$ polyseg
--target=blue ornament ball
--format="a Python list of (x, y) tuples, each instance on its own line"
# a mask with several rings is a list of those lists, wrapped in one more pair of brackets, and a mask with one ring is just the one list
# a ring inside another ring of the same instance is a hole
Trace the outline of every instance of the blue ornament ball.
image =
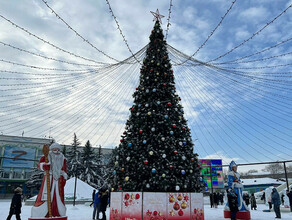
[(167, 119), (168, 119), (168, 115), (165, 115), (164, 118)]
[(172, 131), (170, 131), (170, 134), (173, 135), (175, 133)]
[(182, 175), (185, 175), (186, 171), (185, 173), (185, 170), (183, 170), (181, 171)]
[(115, 169), (113, 172), (114, 176), (116, 173)]
[(141, 106), (141, 104), (138, 104), (139, 109)]
[(129, 142), (128, 147), (131, 147), (133, 145), (130, 143)]
[(188, 143), (184, 142), (182, 143), (185, 145)]
[(146, 144), (148, 142), (145, 140), (143, 140), (143, 144)]
[(156, 173), (156, 169), (154, 167), (152, 170), (152, 173)]
[(157, 104), (160, 105), (160, 101), (157, 101)]
[(154, 88), (153, 91), (154, 92), (158, 91)]

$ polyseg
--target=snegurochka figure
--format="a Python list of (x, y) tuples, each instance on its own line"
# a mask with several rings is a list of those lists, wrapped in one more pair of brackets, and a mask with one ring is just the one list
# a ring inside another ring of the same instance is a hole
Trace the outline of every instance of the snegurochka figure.
[[(232, 160), (229, 166), (228, 179), (228, 188), (234, 190), (234, 191), (238, 196), (237, 200), (238, 202), (238, 211), (241, 212), (246, 212), (247, 216), (249, 216), (249, 209), (246, 205), (243, 199), (243, 187), (242, 183), (240, 179), (240, 175), (237, 171), (237, 164), (233, 161)], [(230, 210), (228, 202), (227, 203), (225, 209), (226, 210)]]

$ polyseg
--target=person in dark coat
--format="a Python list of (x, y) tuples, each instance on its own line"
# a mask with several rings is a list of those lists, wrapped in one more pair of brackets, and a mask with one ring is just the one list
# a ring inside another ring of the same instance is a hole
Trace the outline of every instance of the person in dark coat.
[(262, 201), (263, 199), (265, 204), (266, 202), (265, 192), (263, 192), (261, 199)]
[(272, 190), (271, 201), (274, 206), (274, 211), (276, 215), (276, 218), (281, 218), (280, 207), (281, 203), (279, 194), (276, 189), (277, 188), (273, 188)]
[(219, 195), (219, 199), (222, 206), (224, 202), (224, 195), (225, 194), (221, 193)]
[(20, 216), (22, 204), (22, 189), (19, 187), (17, 187), (14, 191), (14, 196), (13, 196), (10, 208), (9, 214), (6, 220), (10, 220), (13, 214), (14, 215), (15, 213), (17, 220), (21, 220)]
[(92, 203), (91, 201), (90, 207), (94, 204), (94, 200), (96, 192), (96, 190), (94, 188), (92, 195)]
[(210, 193), (209, 197), (210, 195), (210, 203), (211, 209), (214, 205), (214, 200), (213, 193)]
[(252, 193), (250, 198), (251, 206), (251, 210), (254, 210), (252, 209), (256, 210), (257, 206), (256, 201), (256, 197), (255, 199), (254, 193)]
[(292, 213), (292, 187), (290, 193), (287, 189), (286, 193), (289, 199), (290, 212), (291, 211)]
[(216, 209), (218, 206), (219, 201), (219, 197), (217, 192), (215, 192), (213, 196), (214, 201), (214, 205)]
[(109, 192), (106, 188), (103, 188), (101, 192), (100, 203), (101, 203), (100, 206), (100, 212), (101, 210), (103, 217), (102, 215), (102, 220), (106, 220), (106, 209), (108, 204)]
[(233, 189), (229, 189), (228, 191), (227, 189), (227, 194), (228, 202), (231, 214), (231, 220), (236, 220), (236, 214), (238, 211), (238, 196), (234, 190)]
[(249, 198), (250, 200), (248, 193), (246, 193), (243, 195), (243, 199), (248, 207), (249, 204)]

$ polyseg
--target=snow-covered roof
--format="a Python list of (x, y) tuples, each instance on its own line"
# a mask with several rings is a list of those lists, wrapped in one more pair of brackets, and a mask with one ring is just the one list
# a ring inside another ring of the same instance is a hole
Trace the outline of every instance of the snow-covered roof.
[(279, 185), (284, 183), (284, 181), (279, 180), (271, 178), (254, 178), (252, 179), (241, 179), (243, 185), (253, 185), (270, 184), (274, 184)]

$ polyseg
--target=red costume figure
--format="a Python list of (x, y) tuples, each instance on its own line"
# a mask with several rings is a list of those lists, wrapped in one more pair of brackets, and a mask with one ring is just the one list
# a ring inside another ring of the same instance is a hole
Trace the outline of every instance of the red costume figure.
[[(50, 147), (50, 151), (47, 157), (48, 163), (45, 162), (45, 156), (41, 156), (38, 166), (39, 169), (45, 172), (45, 174), (41, 186), (40, 190), (35, 203), (31, 211), (31, 219), (49, 217), (48, 207), (52, 208), (50, 214), (53, 217), (61, 217), (66, 216), (66, 209), (64, 199), (64, 187), (66, 183), (67, 173), (66, 160), (64, 156), (61, 152), (61, 147), (58, 143), (53, 143)], [(47, 193), (47, 177), (46, 173), (49, 173), (50, 199), (48, 199)], [(51, 202), (51, 205), (48, 205), (48, 200)]]

